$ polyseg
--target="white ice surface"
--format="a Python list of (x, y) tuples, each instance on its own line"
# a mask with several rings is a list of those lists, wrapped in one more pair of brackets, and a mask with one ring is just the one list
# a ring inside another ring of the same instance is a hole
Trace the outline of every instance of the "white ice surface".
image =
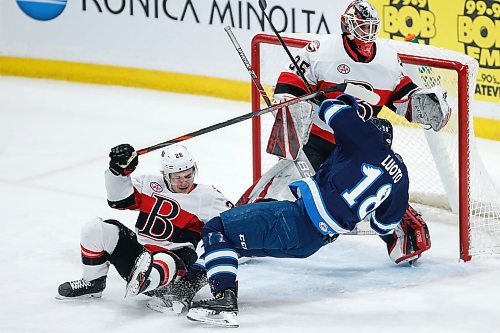
[[(214, 332), (222, 329), (199, 325), (183, 318), (153, 312), (144, 307), (148, 298), (123, 299), (125, 284), (112, 267), (108, 279), (108, 286), (101, 300), (60, 302), (54, 299), (59, 283), (80, 278), (79, 232), (81, 224), (96, 216), (118, 219), (132, 228), (137, 213), (111, 210), (106, 203), (103, 176), (110, 146), (126, 142), (142, 148), (248, 112), (249, 104), (217, 99), (117, 87), (86, 85), (55, 81), (0, 77), (0, 198), (2, 235), (0, 243), (0, 332), (144, 333), (148, 332)], [(385, 332), (500, 332), (500, 260), (496, 258), (480, 258), (466, 264), (458, 262), (458, 231), (455, 226), (435, 222), (448, 219), (443, 212), (421, 206), (430, 227), (433, 245), (418, 267), (398, 267), (389, 261), (383, 244), (374, 236), (345, 236), (306, 260), (257, 259), (240, 266), (239, 332)], [(197, 158), (200, 172), (198, 181), (215, 185), (232, 200), (236, 200), (251, 181), (250, 150), (250, 121), (184, 142)], [(493, 179), (500, 184), (500, 143), (479, 139), (480, 149)], [(158, 172), (158, 154), (151, 153), (141, 156), (138, 173)], [(204, 289), (201, 296), (209, 296), (208, 290)]]

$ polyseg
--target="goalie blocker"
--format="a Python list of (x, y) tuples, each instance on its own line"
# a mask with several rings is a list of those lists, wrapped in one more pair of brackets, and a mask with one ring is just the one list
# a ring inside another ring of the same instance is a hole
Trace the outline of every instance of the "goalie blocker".
[(423, 252), (427, 251), (431, 247), (430, 234), (426, 223), (418, 212), (409, 205), (400, 223), (395, 229), (393, 233), (389, 235), (381, 237), (387, 245), (387, 249), (390, 257), (396, 264), (407, 262), (411, 264), (415, 263), (420, 257)]

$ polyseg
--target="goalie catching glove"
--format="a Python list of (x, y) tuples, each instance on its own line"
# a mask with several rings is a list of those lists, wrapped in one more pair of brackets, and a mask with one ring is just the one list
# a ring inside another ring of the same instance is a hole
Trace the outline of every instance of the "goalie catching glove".
[(411, 122), (417, 123), (429, 126), (436, 132), (442, 129), (447, 123), (451, 114), (451, 110), (447, 102), (447, 92), (440, 86), (435, 86), (428, 89), (418, 89), (409, 94), (409, 98), (393, 102), (395, 103), (397, 115), (403, 115)]
[(136, 168), (138, 164), (138, 155), (135, 150), (131, 145), (127, 144), (122, 144), (112, 148), (109, 155), (110, 159), (109, 166), (109, 170), (115, 175), (119, 175), (123, 176), (128, 175), (133, 172)]
[(381, 237), (387, 245), (388, 252), (391, 259), (397, 264), (408, 262), (411, 264), (417, 260), (425, 250), (430, 249), (431, 245), (429, 230), (425, 222), (419, 214), (409, 205), (399, 225), (395, 228), (393, 233), (389, 235)]

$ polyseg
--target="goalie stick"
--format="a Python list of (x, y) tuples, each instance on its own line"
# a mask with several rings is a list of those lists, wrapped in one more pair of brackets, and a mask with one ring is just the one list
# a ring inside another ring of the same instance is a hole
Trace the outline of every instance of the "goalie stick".
[[(246, 68), (251, 78), (254, 85), (257, 89), (268, 107), (272, 106), (272, 103), (254, 70), (245, 54), (233, 33), (229, 25), (224, 28), (232, 43), (240, 57)], [(297, 157), (294, 161), (296, 167), (302, 177), (306, 177), (313, 176), (315, 172), (309, 160), (303, 151), (301, 150)], [(302, 146), (301, 141), (298, 146)]]
[(347, 83), (342, 83), (322, 90), (294, 98), (275, 105), (239, 116), (201, 129), (157, 144), (138, 150), (136, 154), (140, 155), (177, 143), (181, 142), (206, 133), (238, 123), (242, 121), (250, 119), (300, 102), (309, 100), (323, 94), (335, 91), (339, 91), (367, 101), (375, 101), (376, 104), (380, 97), (375, 93), (355, 84)]
[(267, 2), (264, 0), (259, 0), (259, 6), (264, 16), (270, 25), (273, 31), (277, 37), (291, 61), (297, 70), (297, 74), (298, 74), (306, 86), (309, 91), (310, 92), (314, 91), (308, 82), (305, 78), (304, 75), (299, 69), (300, 68), (297, 63), (286, 44), (277, 30), (272, 22), (270, 18), (265, 11), (267, 7)]

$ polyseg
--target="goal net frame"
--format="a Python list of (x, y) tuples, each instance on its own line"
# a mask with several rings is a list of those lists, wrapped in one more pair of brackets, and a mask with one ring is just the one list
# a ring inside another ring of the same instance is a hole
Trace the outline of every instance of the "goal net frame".
[[(459, 61), (419, 56), (409, 54), (399, 53), (401, 61), (406, 64), (427, 66), (455, 71), (458, 76), (458, 155), (458, 211), (460, 259), (466, 262), (472, 259), (469, 249), (470, 245), (470, 208), (469, 203), (471, 199), (470, 194), (469, 176), (470, 172), (470, 142), (469, 136), (470, 124), (469, 81), (469, 66)], [(254, 117), (252, 121), (252, 142), (253, 176), (254, 182), (260, 178), (262, 170), (262, 155), (261, 122), (260, 117)], [(261, 34), (256, 34), (252, 40), (251, 49), (251, 64), (257, 76), (261, 78), (261, 49), (264, 44), (280, 45), (279, 39), (275, 35)], [(283, 37), (284, 42), (290, 47), (303, 48), (310, 40), (297, 38)], [(256, 87), (252, 85), (251, 95), (253, 111), (261, 109), (261, 97)]]

